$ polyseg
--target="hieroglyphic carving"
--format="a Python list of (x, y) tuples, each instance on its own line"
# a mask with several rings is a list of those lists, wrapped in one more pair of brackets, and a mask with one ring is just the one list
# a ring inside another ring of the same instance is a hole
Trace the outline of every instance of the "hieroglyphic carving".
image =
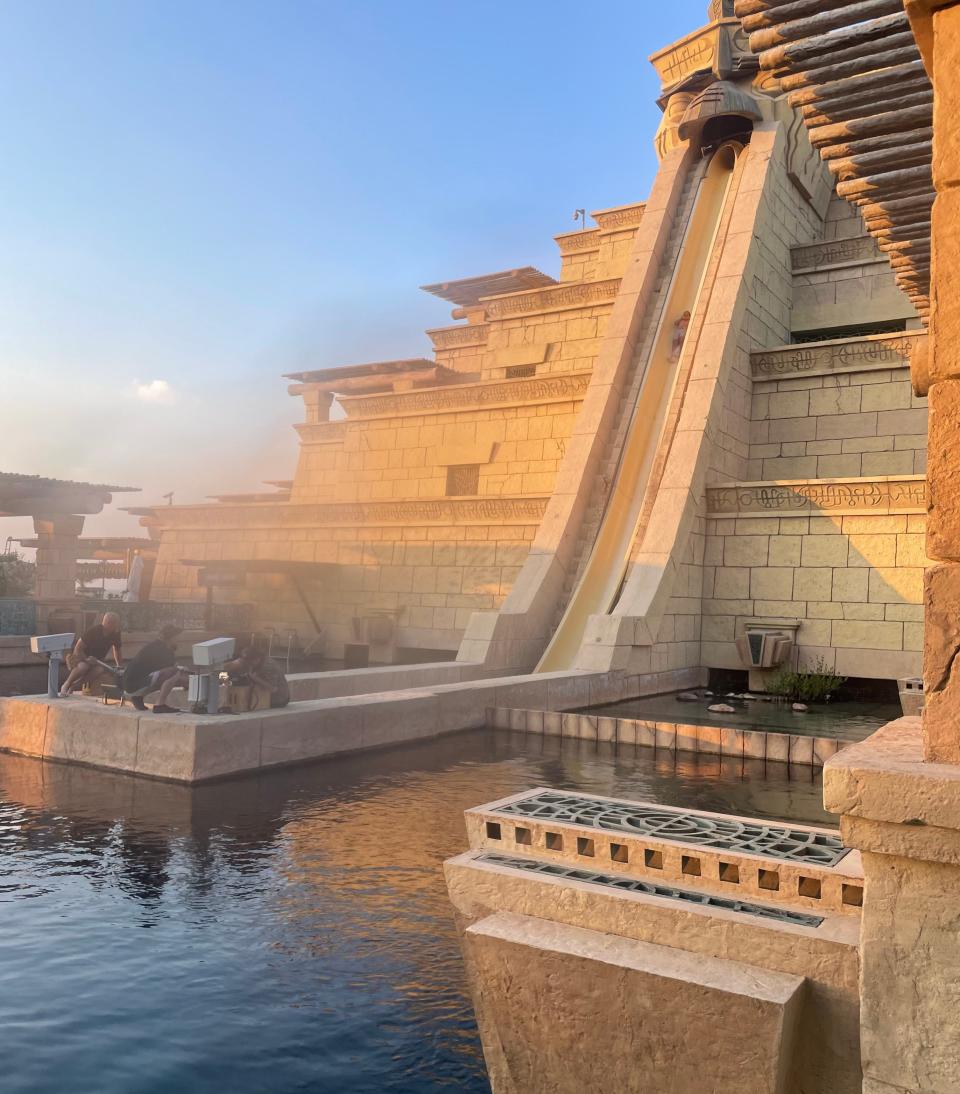
[(645, 209), (645, 202), (632, 205), (608, 210), (600, 210), (590, 213), (604, 232), (639, 225), (642, 220)]
[(491, 298), (485, 301), (488, 318), (501, 318), (544, 311), (546, 312), (610, 302), (616, 295), (620, 285), (620, 278), (594, 282), (583, 282), (514, 294), (507, 296)]
[(468, 324), (442, 328), (435, 328), (426, 332), (436, 349), (440, 350), (445, 349), (460, 348), (465, 346), (482, 345), (487, 341), (489, 330), (489, 324)]
[(188, 528), (265, 527), (283, 529), (332, 525), (377, 524), (443, 524), (538, 525), (543, 516), (549, 499), (545, 495), (531, 497), (447, 498), (347, 503), (327, 502), (235, 505), (226, 503), (220, 505), (174, 508), (168, 514), (165, 506), (157, 509), (163, 527)]
[(340, 400), (349, 418), (447, 412), (480, 408), (496, 404), (507, 405), (531, 402), (554, 402), (581, 398), (589, 383), (590, 374), (583, 372), (564, 375), (459, 385), (391, 394), (345, 397)]
[(823, 373), (872, 370), (909, 367), (910, 357), (918, 342), (927, 337), (921, 332), (869, 337), (822, 345), (802, 344), (751, 354), (752, 375), (755, 380), (768, 380), (800, 375), (815, 375)]
[(297, 423), (295, 427), (303, 443), (316, 444), (342, 443), (346, 436), (347, 428), (347, 421), (340, 420), (315, 423)]
[(792, 270), (796, 272), (814, 270), (825, 266), (879, 260), (880, 256), (874, 241), (869, 235), (847, 239), (823, 242), (811, 245), (793, 247), (791, 251)]
[(562, 254), (582, 251), (600, 249), (599, 228), (595, 228), (582, 231), (562, 234), (554, 237)]
[(661, 81), (662, 86), (667, 88), (676, 84), (693, 73), (711, 68), (716, 54), (717, 42), (716, 28), (710, 28), (653, 55), (650, 59)]
[(772, 482), (726, 485), (707, 489), (708, 516), (761, 514), (800, 515), (815, 512), (870, 512), (885, 513), (891, 510), (921, 512), (926, 510), (926, 483), (923, 476), (893, 479), (797, 482), (789, 484)]

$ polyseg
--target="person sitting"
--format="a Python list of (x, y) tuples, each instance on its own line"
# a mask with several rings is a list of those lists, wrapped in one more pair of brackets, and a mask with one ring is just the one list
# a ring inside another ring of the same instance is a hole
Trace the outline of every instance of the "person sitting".
[(68, 697), (76, 687), (95, 683), (114, 671), (104, 661), (111, 652), (118, 671), (121, 666), (121, 646), (122, 640), (120, 616), (116, 613), (106, 612), (100, 622), (88, 628), (77, 640), (67, 659), (69, 673), (59, 692), (60, 698)]
[(162, 628), (158, 638), (144, 646), (128, 663), (123, 676), (123, 691), (131, 699), (135, 708), (142, 711), (147, 710), (144, 697), (154, 691), (159, 690), (158, 698), (153, 707), (153, 713), (181, 713), (178, 709), (166, 704), (170, 694), (175, 687), (185, 687), (188, 682), (189, 670), (176, 664), (176, 640), (182, 629), (169, 623)]
[(270, 709), (285, 707), (290, 701), (289, 687), (282, 669), (278, 663), (268, 656), (264, 650), (249, 645), (241, 651), (240, 657), (226, 664), (225, 670), (240, 682), (247, 682), (270, 693)]

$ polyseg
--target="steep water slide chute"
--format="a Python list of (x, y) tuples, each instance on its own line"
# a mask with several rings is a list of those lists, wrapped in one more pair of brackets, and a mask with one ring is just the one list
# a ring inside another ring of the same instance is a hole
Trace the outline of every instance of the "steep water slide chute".
[(686, 312), (695, 317), (741, 145), (730, 142), (716, 151), (701, 178), (662, 310), (621, 454), (616, 474), (597, 537), (584, 570), (553, 637), (536, 669), (539, 673), (573, 668), (590, 616), (608, 613), (613, 609), (627, 569), (631, 547), (637, 535), (644, 496), (658, 447), (681, 356), (673, 351), (676, 323)]

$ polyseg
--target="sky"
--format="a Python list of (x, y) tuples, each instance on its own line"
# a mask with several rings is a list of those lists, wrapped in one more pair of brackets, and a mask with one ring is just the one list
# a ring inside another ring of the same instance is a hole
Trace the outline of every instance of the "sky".
[[(553, 235), (575, 229), (572, 213), (644, 199), (654, 175), (657, 82), (647, 56), (706, 22), (707, 0), (610, 0), (600, 8), (558, 0), (494, 0), (472, 5), (426, 0), (161, 0), (3, 0), (0, 9), (0, 470), (141, 487), (86, 523), (86, 534), (139, 534), (135, 521), (118, 506), (156, 503), (171, 490), (177, 503), (201, 502), (208, 494), (255, 490), (263, 480), (292, 478), (302, 403), (286, 394), (285, 372), (431, 354), (424, 328), (450, 324), (450, 305), (419, 291), (418, 285), (530, 264), (555, 275), (560, 267)], [(30, 521), (3, 519), (0, 537), (31, 534)]]

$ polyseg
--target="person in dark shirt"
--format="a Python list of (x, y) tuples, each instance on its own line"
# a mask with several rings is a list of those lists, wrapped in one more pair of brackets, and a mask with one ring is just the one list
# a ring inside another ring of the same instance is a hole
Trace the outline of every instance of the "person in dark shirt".
[(176, 640), (182, 630), (174, 625), (166, 625), (161, 629), (159, 638), (145, 645), (129, 662), (123, 675), (123, 690), (131, 699), (136, 709), (147, 710), (144, 700), (146, 695), (159, 689), (158, 699), (153, 708), (154, 713), (180, 713), (176, 708), (168, 706), (166, 702), (173, 688), (186, 686), (189, 674), (186, 669), (176, 664)]
[(288, 683), (279, 664), (268, 656), (264, 650), (250, 646), (242, 650), (239, 658), (224, 665), (225, 669), (238, 679), (269, 691), (271, 709), (284, 707), (290, 703), (290, 693)]
[(91, 684), (111, 673), (111, 669), (104, 663), (111, 649), (117, 670), (121, 665), (121, 620), (115, 612), (106, 612), (99, 623), (89, 628), (77, 640), (67, 659), (70, 672), (59, 692), (60, 697), (67, 698), (75, 688), (84, 684)]

